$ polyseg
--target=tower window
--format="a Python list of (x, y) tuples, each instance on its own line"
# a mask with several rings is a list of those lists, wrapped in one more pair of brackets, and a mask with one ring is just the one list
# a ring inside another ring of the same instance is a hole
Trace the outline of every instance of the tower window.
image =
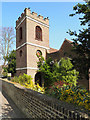
[(22, 55), (22, 50), (20, 50), (20, 58)]
[(22, 27), (20, 27), (20, 39), (22, 39)]
[(38, 26), (36, 26), (36, 39), (42, 41), (42, 29)]

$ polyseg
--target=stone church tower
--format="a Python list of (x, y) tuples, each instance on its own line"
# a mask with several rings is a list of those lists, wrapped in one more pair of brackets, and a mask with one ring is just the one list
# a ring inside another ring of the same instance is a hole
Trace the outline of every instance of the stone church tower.
[(37, 63), (38, 59), (36, 53), (41, 53), (44, 58), (46, 58), (46, 54), (48, 49), (49, 49), (49, 22), (48, 18), (43, 18), (43, 16), (39, 15), (36, 14), (38, 13), (32, 12), (32, 14), (29, 8), (25, 8), (24, 13), (21, 14), (21, 15), (16, 22), (16, 72), (17, 76), (23, 73), (25, 73), (32, 76), (33, 80), (35, 80), (35, 76), (37, 72)]

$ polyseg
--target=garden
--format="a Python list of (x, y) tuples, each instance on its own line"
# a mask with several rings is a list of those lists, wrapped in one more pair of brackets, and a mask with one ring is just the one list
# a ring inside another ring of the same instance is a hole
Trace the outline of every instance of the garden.
[[(39, 60), (37, 64), (37, 65), (39, 69), (37, 72), (39, 72), (43, 75), (44, 81), (44, 87), (42, 87), (37, 83), (38, 84), (34, 84), (32, 79), (30, 75), (23, 74), (18, 77), (14, 77), (10, 80), (13, 82), (16, 82), (26, 87), (41, 93), (44, 94), (54, 97), (61, 101), (64, 101), (68, 103), (71, 103), (77, 106), (82, 106), (82, 108), (83, 108), (90, 111), (90, 94), (86, 89), (81, 86), (79, 86), (77, 80), (79, 79), (80, 75), (81, 74), (85, 75), (86, 78), (88, 75), (88, 71), (90, 67), (90, 25), (88, 24), (90, 20), (90, 2), (86, 2), (86, 4), (80, 4), (78, 3), (75, 7), (74, 5), (73, 9), (75, 12), (74, 14), (70, 14), (70, 16), (78, 15), (83, 14), (83, 17), (79, 17), (80, 22), (81, 24), (79, 25), (83, 26), (87, 25), (87, 27), (81, 30), (80, 29), (78, 34), (74, 31), (68, 30), (70, 31), (66, 32), (70, 34), (70, 36), (74, 36), (73, 41), (74, 50), (77, 54), (76, 58), (73, 59), (75, 66), (72, 63), (70, 58), (60, 58), (60, 60), (59, 61), (55, 60), (54, 61), (50, 58), (49, 57), (46, 61), (42, 56), (43, 55), (37, 55), (37, 56)], [(12, 73), (12, 74), (16, 72), (16, 59), (15, 52), (17, 51), (12, 51), (12, 53), (7, 57), (4, 56), (4, 60), (6, 63), (6, 59), (8, 62), (8, 66), (5, 68), (4, 66), (4, 72), (8, 72)], [(79, 71), (79, 72), (75, 69), (76, 67)], [(3, 76), (7, 76), (6, 74)]]
[(10, 80), (13, 82), (16, 82), (26, 87), (41, 93), (50, 96), (54, 97), (60, 100), (60, 101), (64, 101), (68, 103), (72, 103), (77, 106), (82, 106), (83, 109), (90, 110), (90, 97), (88, 91), (84, 88), (80, 86), (77, 85), (77, 80), (79, 76), (79, 72), (75, 70), (75, 69), (72, 63), (71, 62), (70, 58), (60, 58), (62, 59), (58, 62), (56, 61), (52, 61), (51, 57), (50, 59), (49, 57), (46, 61), (42, 56), (38, 56), (39, 60), (37, 64), (38, 64), (38, 68), (39, 68), (38, 72), (41, 72), (43, 76), (44, 80), (44, 87), (42, 87), (37, 83), (38, 84), (34, 84), (32, 79), (30, 75), (23, 74), (18, 77), (14, 77)]

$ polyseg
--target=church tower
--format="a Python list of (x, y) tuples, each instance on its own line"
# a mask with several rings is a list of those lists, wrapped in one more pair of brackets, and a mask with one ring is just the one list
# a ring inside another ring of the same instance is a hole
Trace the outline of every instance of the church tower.
[(18, 77), (21, 74), (25, 73), (32, 76), (33, 80), (35, 80), (35, 76), (37, 72), (38, 68), (37, 67), (37, 63), (38, 59), (36, 53), (38, 53), (42, 54), (43, 57), (46, 58), (46, 53), (49, 48), (49, 22), (48, 18), (42, 18), (44, 17), (40, 15), (36, 15), (38, 14), (34, 12), (31, 13), (31, 10), (29, 8), (25, 8), (24, 13), (21, 14), (21, 15), (16, 22), (16, 73)]

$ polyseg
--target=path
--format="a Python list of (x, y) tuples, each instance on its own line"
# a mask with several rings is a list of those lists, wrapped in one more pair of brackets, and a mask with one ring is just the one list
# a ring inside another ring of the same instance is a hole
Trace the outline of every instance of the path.
[[(2, 91), (1, 91), (1, 84), (0, 84), (0, 120), (4, 120), (3, 118), (9, 118), (9, 120), (12, 120), (10, 118), (25, 118), (24, 115), (22, 114), (10, 98), (8, 98), (8, 96), (5, 93), (2, 94)], [(7, 120), (5, 119), (5, 120)]]

